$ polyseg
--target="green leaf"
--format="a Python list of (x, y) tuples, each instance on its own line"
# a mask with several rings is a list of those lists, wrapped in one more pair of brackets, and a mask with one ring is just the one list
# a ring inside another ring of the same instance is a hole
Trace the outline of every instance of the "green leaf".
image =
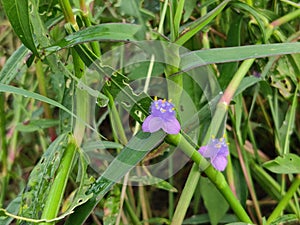
[(34, 168), (31, 173), (25, 190), (22, 196), (22, 200), (21, 204), (20, 213), (21, 216), (33, 219), (39, 219), (41, 214), (43, 211), (45, 202), (47, 201), (49, 192), (51, 187), (51, 184), (59, 167), (62, 156), (65, 149), (68, 143), (68, 135), (62, 134), (52, 143), (43, 155), (39, 162)]
[[(3, 218), (0, 215), (0, 220), (1, 224), (9, 224), (14, 219), (22, 220), (22, 224), (33, 224), (45, 222), (50, 223), (61, 220), (75, 211), (73, 209), (84, 203), (92, 196), (86, 194), (87, 188), (91, 185), (91, 180), (87, 178), (85, 171), (86, 171), (88, 165), (83, 153), (79, 148), (75, 153), (79, 153), (79, 162), (78, 169), (79, 167), (78, 175), (80, 183), (79, 187), (74, 192), (71, 203), (64, 206), (64, 213), (57, 217), (50, 220), (37, 218), (40, 217), (41, 211), (45, 209), (45, 201), (49, 200), (52, 201), (49, 195), (50, 188), (53, 183), (53, 177), (59, 173), (59, 168), (63, 153), (69, 150), (69, 145), (68, 134), (63, 134), (54, 141), (43, 155), (39, 163), (34, 168), (31, 173), (26, 189), (23, 194), (20, 195), (12, 201), (6, 209), (0, 209), (0, 212), (7, 216)], [(55, 186), (54, 188), (55, 194), (64, 195)], [(20, 209), (21, 215), (16, 215)], [(23, 206), (19, 209), (22, 202)], [(51, 209), (52, 211), (53, 204), (51, 204)]]
[(166, 134), (162, 130), (155, 133), (146, 133), (139, 131), (128, 143), (122, 150), (120, 154), (116, 157), (103, 174), (93, 185), (89, 191), (95, 194), (101, 194), (101, 186), (103, 180), (108, 180), (111, 182), (117, 182), (129, 171), (148, 154), (148, 152), (158, 146), (163, 140)]
[(179, 36), (177, 40), (175, 40), (175, 44), (182, 45), (186, 42), (193, 36), (198, 32), (212, 21), (224, 8), (228, 3), (231, 0), (226, 0), (224, 1), (223, 1), (213, 10), (208, 13), (204, 16), (188, 25), (189, 26), (185, 27), (185, 31)]
[(81, 206), (75, 209), (75, 213), (71, 214), (64, 225), (81, 225), (86, 219), (97, 204), (116, 182), (117, 182), (139, 162), (153, 149), (159, 145), (163, 140), (166, 134), (164, 132), (160, 131), (152, 134), (139, 131), (128, 143), (122, 150), (120, 154), (115, 158), (105, 171), (90, 188), (87, 193), (88, 194), (92, 193), (94, 196)]
[(295, 125), (295, 121), (297, 108), (298, 102), (299, 97), (297, 93), (298, 93), (298, 87), (297, 87), (294, 94), (293, 101), (291, 107), (289, 107), (282, 125), (279, 130), (279, 132), (280, 144), (282, 145), (283, 153), (285, 153), (289, 152), (290, 141), (290, 137), (293, 132)]
[(136, 40), (135, 35), (141, 28), (141, 26), (132, 24), (110, 23), (102, 24), (95, 26), (89, 27), (85, 29), (73, 33), (69, 35), (57, 43), (47, 48), (46, 47), (46, 51), (56, 51), (76, 45), (87, 42), (96, 41), (123, 41), (123, 42)]
[[(265, 20), (266, 25), (268, 22), (264, 15), (262, 15), (259, 11), (252, 7), (248, 4), (243, 2), (233, 2), (232, 5), (235, 8), (237, 8), (237, 10), (245, 11), (246, 12), (245, 14), (255, 18), (257, 24), (260, 32), (257, 32), (257, 30), (253, 31), (253, 33), (259, 33), (259, 36), (261, 33), (265, 42), (266, 40), (266, 32), (264, 21)], [(256, 24), (253, 25), (256, 26)], [(250, 24), (251, 26), (251, 21)]]
[(144, 21), (149, 19), (150, 18), (155, 18), (155, 15), (150, 11), (144, 8), (142, 8), (142, 3), (143, 5), (144, 1), (138, 0), (133, 0), (129, 1), (125, 0), (121, 0), (119, 4), (120, 6), (120, 11), (125, 14), (128, 15), (132, 16), (138, 19), (138, 23), (140, 24), (144, 24), (145, 23)]
[(215, 49), (193, 51), (186, 54), (181, 55), (181, 68), (184, 72), (200, 66), (216, 63), (222, 63), (238, 61), (242, 61), (246, 59), (255, 58), (262, 58), (272, 56), (284, 55), (287, 54), (300, 53), (300, 43), (297, 42), (293, 43), (268, 44), (258, 45), (253, 45), (237, 47), (213, 48)]
[(298, 221), (299, 223), (299, 217), (297, 215), (293, 214), (286, 214), (288, 215), (283, 215), (274, 220), (270, 225), (286, 224), (297, 224)]
[(90, 141), (85, 143), (84, 143), (82, 147), (84, 150), (85, 151), (91, 151), (95, 149), (107, 149), (105, 148), (112, 149), (122, 149), (124, 146), (120, 144), (115, 142), (105, 141)]
[[(241, 27), (243, 19), (242, 15), (238, 14), (239, 13), (232, 12), (232, 17), (233, 17), (229, 30), (227, 34), (228, 37), (226, 41), (226, 47), (240, 46), (241, 44)], [(238, 62), (230, 62), (232, 63), (228, 63), (222, 64), (220, 66), (220, 77), (219, 82), (222, 89), (228, 85), (236, 71), (238, 67)]]
[(299, 173), (300, 173), (300, 158), (298, 155), (291, 153), (285, 155), (276, 157), (275, 159), (267, 162), (263, 164), (263, 166), (272, 172), (280, 174)]
[(246, 207), (246, 202), (248, 198), (248, 189), (247, 184), (244, 177), (239, 161), (233, 158), (232, 160), (233, 170), (234, 181), (236, 190), (236, 194), (243, 207)]
[(119, 73), (116, 74), (114, 73), (109, 82), (105, 83), (104, 90), (106, 90), (114, 97), (117, 102), (121, 103), (123, 107), (127, 110), (134, 119), (139, 122), (142, 122), (137, 112), (142, 112), (143, 115), (148, 115), (148, 110), (150, 106), (152, 100), (148, 95), (143, 92), (142, 93), (138, 95), (135, 93), (133, 91), (129, 84), (128, 85), (129, 80), (127, 77)]
[(49, 104), (57, 107), (75, 116), (72, 112), (65, 108), (64, 106), (57, 102), (53, 100), (39, 94), (25, 90), (25, 89), (15, 87), (10, 85), (0, 84), (0, 92), (5, 92), (12, 93), (35, 99), (40, 101), (45, 102)]
[(16, 0), (2, 0), (3, 6), (7, 16), (15, 32), (18, 36), (24, 45), (29, 49), (36, 55), (38, 55), (38, 53), (33, 39), (32, 30), (29, 18), (29, 7), (28, 0), (24, 0), (20, 1)]
[(56, 126), (60, 123), (59, 122), (58, 120), (50, 119), (41, 119), (37, 120), (31, 120), (27, 123), (19, 123), (16, 127), (16, 129), (22, 132), (32, 132), (43, 129)]
[(257, 83), (261, 81), (261, 78), (259, 78), (254, 76), (251, 76), (247, 77), (243, 78), (243, 79), (240, 84), (235, 93), (235, 96), (239, 95), (241, 93), (248, 88)]
[(197, 0), (188, 0), (184, 2), (184, 7), (183, 22), (185, 22), (189, 19), (192, 14), (192, 13), (196, 6)]
[(131, 176), (129, 180), (132, 182), (138, 182), (144, 185), (150, 185), (157, 188), (171, 192), (177, 192), (177, 189), (169, 183), (166, 181), (157, 177), (149, 176)]
[(26, 55), (28, 55), (30, 51), (23, 45), (17, 49), (9, 58), (0, 72), (0, 83), (9, 84), (14, 78), (20, 74), (23, 74), (27, 68), (26, 64), (24, 59)]
[[(0, 82), (0, 92), (5, 92), (12, 93), (24, 96), (25, 97), (29, 97), (40, 101), (45, 102), (49, 104), (57, 107), (66, 112), (72, 116), (78, 119), (76, 115), (64, 106), (56, 101), (53, 100), (39, 94), (32, 92), (19, 88), (9, 85), (1, 84)], [(85, 124), (85, 125), (97, 133), (98, 133), (93, 127), (86, 123)]]
[(226, 213), (227, 209), (228, 210), (229, 206), (225, 199), (214, 185), (213, 183), (206, 178), (202, 178), (200, 182), (200, 186), (201, 194), (203, 198), (205, 207), (208, 211), (209, 216), (211, 224), (214, 225), (218, 224), (219, 222)]

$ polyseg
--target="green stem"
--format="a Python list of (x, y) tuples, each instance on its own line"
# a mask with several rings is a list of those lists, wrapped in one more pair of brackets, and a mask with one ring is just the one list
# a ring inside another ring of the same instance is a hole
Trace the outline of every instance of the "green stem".
[[(278, 200), (278, 202), (281, 198), (282, 195), (283, 197), (286, 193), (285, 192), (281, 194), (281, 188), (280, 186), (275, 179), (271, 176), (261, 167), (254, 162), (252, 161), (250, 165), (251, 170), (254, 176), (253, 176), (257, 183), (262, 184), (261, 186), (264, 191), (273, 198)], [(290, 201), (288, 211), (291, 212), (297, 212), (297, 209), (294, 203)]]
[(275, 219), (280, 216), (281, 213), (285, 208), (288, 204), (290, 200), (296, 192), (297, 191), (299, 186), (300, 186), (300, 175), (298, 174), (295, 178), (292, 184), (289, 189), (283, 197), (279, 203), (273, 211), (271, 215), (269, 217), (267, 221), (267, 224), (269, 224)]
[[(46, 97), (48, 96), (47, 94), (45, 78), (42, 61), (39, 58), (36, 63), (36, 74), (38, 82), (38, 86), (40, 94)], [(42, 102), (44, 110), (45, 118), (48, 119), (52, 119), (52, 113), (48, 103), (44, 102)], [(47, 130), (49, 131), (49, 135), (52, 141), (55, 140), (56, 136), (56, 132), (54, 127), (51, 127)]]
[[(82, 120), (77, 119), (75, 124), (74, 131), (74, 135), (76, 139), (78, 146), (80, 146), (82, 142), (85, 132), (85, 123), (83, 122), (88, 122), (89, 120), (88, 115), (89, 117), (89, 97), (88, 93), (84, 90), (77, 88), (76, 91), (76, 112), (77, 116)], [(83, 62), (78, 54), (75, 50), (76, 49), (72, 48), (71, 51), (73, 58), (74, 73), (77, 78), (81, 78), (82, 82), (86, 81), (85, 80), (84, 73), (85, 75), (85, 66)]]
[[(89, 106), (88, 108), (88, 104), (89, 102), (88, 94), (83, 90), (77, 89), (76, 92), (76, 110), (78, 118), (82, 118), (83, 122), (87, 119)], [(79, 28), (72, 10), (72, 8), (69, 1), (67, 0), (60, 0), (59, 2), (62, 9), (66, 21), (71, 24), (76, 31), (80, 29)], [(74, 48), (73, 49), (72, 47), (71, 52), (73, 58), (73, 62), (74, 72), (76, 77), (79, 78), (86, 79), (83, 77), (85, 74), (85, 67), (84, 63)], [(76, 123), (74, 129), (74, 135), (78, 146), (80, 146), (82, 142), (85, 131), (85, 125), (82, 121), (76, 120)], [(67, 28), (67, 31), (71, 33), (72, 31), (73, 33), (72, 28)]]
[(179, 35), (179, 33), (180, 23), (182, 18), (184, 7), (185, 0), (179, 0), (177, 4), (176, 10), (173, 21), (174, 27), (174, 36), (176, 39)]
[[(170, 220), (173, 216), (174, 208), (174, 193), (170, 191), (169, 193), (168, 191), (168, 204), (169, 202), (168, 210), (169, 218)], [(174, 161), (173, 158), (170, 158), (169, 160), (168, 171), (169, 169), (169, 174), (174, 174), (173, 169), (173, 165)], [(174, 180), (173, 176), (171, 176), (168, 181), (172, 186), (174, 184)], [(182, 209), (180, 208), (183, 208), (179, 206), (178, 208)]]
[(246, 0), (246, 2), (249, 6), (253, 6), (253, 1), (251, 0)]
[(280, 18), (277, 19), (269, 24), (266, 30), (266, 38), (269, 39), (272, 34), (276, 36), (276, 34), (278, 34), (280, 35), (276, 29), (275, 28), (284, 24), (298, 17), (299, 17), (300, 13), (300, 9), (299, 9), (295, 11), (285, 15)]
[[(88, 27), (92, 26), (92, 24), (89, 15), (90, 14), (88, 8), (87, 9), (85, 0), (80, 0), (81, 16), (86, 27)], [(101, 57), (99, 56), (101, 55), (99, 42), (95, 41), (91, 42), (90, 43), (92, 50), (97, 57)]]
[[(195, 151), (194, 147), (190, 145), (190, 143), (180, 135), (176, 136), (172, 136), (168, 135), (166, 140), (175, 145), (176, 147), (177, 143), (181, 149), (199, 166), (200, 170), (204, 171), (209, 178), (216, 186), (223, 195), (230, 205), (233, 210), (240, 219), (245, 222), (251, 222), (251, 220), (238, 201), (228, 185), (223, 175), (212, 167), (206, 159), (202, 157), (199, 153)], [(207, 143), (211, 137), (211, 133), (212, 134), (217, 136), (224, 124), (229, 104), (240, 83), (246, 74), (253, 63), (255, 59), (248, 59), (243, 62), (236, 73), (228, 86), (225, 91), (219, 102), (211, 123), (210, 132), (209, 131), (204, 139), (203, 143)], [(184, 208), (180, 211), (178, 210), (181, 209), (177, 206), (174, 216), (178, 219), (183, 220), (186, 210)], [(197, 185), (197, 183), (188, 184), (186, 183), (184, 188), (190, 188), (195, 189), (190, 185)], [(194, 173), (190, 172), (188, 180), (193, 179)], [(183, 194), (180, 198), (185, 198)], [(176, 214), (176, 210), (179, 213), (181, 214)]]
[(236, 128), (238, 143), (237, 151), (238, 153), (238, 157), (240, 161), (240, 163), (245, 179), (249, 191), (251, 196), (256, 214), (259, 221), (259, 224), (262, 224), (262, 219), (261, 212), (258, 201), (256, 196), (253, 180), (251, 177), (251, 173), (250, 171), (249, 164), (245, 149), (243, 147), (243, 142), (240, 130), (240, 127), (239, 127), (237, 128)]
[(174, 26), (174, 15), (173, 17), (174, 13), (174, 6), (173, 8), (174, 1), (170, 0), (169, 3), (169, 22), (170, 34), (170, 38), (172, 42), (176, 40), (176, 36)]
[(141, 223), (138, 218), (136, 214), (132, 208), (128, 201), (124, 201), (124, 204), (129, 215), (131, 219), (132, 224), (135, 225), (141, 225)]
[(180, 198), (175, 211), (174, 215), (172, 219), (171, 225), (178, 225), (182, 224), (184, 218), (187, 210), (190, 205), (191, 200), (193, 196), (199, 180), (200, 176), (198, 164), (194, 163), (187, 180), (183, 190), (181, 194), (182, 197)]
[(1, 144), (2, 156), (1, 160), (2, 164), (1, 183), (1, 189), (0, 204), (0, 208), (1, 208), (4, 202), (6, 194), (9, 178), (8, 158), (8, 151), (6, 139), (6, 119), (5, 106), (4, 108), (5, 102), (5, 98), (4, 93), (1, 93), (0, 96), (0, 130)]
[(255, 60), (255, 58), (250, 59), (246, 60), (240, 65), (240, 67), (239, 68), (233, 77), (231, 81), (227, 87), (220, 101), (221, 102), (223, 102), (223, 104), (229, 105), (231, 100), (234, 95), (235, 92), (240, 84), (242, 80), (249, 70)]
[(161, 12), (160, 20), (158, 29), (158, 33), (163, 34), (163, 31), (164, 23), (166, 15), (168, 3), (168, 0), (165, 0), (163, 6), (163, 8)]
[[(165, 49), (164, 48), (165, 55), (165, 59), (168, 64), (165, 69), (165, 75), (167, 79), (168, 89), (168, 98), (172, 100), (175, 105), (180, 105), (180, 100), (182, 92), (183, 86), (183, 76), (181, 73), (177, 74), (179, 72), (180, 59), (179, 54), (179, 48), (181, 47), (174, 45), (164, 45)], [(176, 74), (177, 75), (172, 76), (170, 75), (175, 74)]]
[[(180, 134), (176, 135), (169, 135), (166, 137), (166, 141), (173, 144), (174, 146), (178, 146), (184, 153), (194, 161), (199, 169), (204, 172), (207, 176), (215, 185), (227, 201), (238, 218), (243, 222), (252, 223), (252, 222), (248, 215), (242, 206), (239, 201), (232, 192), (226, 181), (226, 180), (222, 173), (216, 170), (202, 155), (198, 153), (192, 145)], [(195, 175), (194, 171), (189, 174), (188, 180), (194, 178), (197, 182), (190, 183), (189, 187), (185, 184), (185, 189), (190, 187), (190, 190), (195, 190), (196, 184), (197, 186), (198, 179), (195, 179), (200, 175)], [(181, 212), (176, 213), (180, 208), (177, 206), (174, 216), (177, 220), (183, 220), (186, 210), (182, 209), (181, 208)], [(183, 194), (180, 196), (184, 196)]]
[(116, 141), (120, 140), (120, 142), (124, 145), (126, 145), (128, 142), (125, 132), (123, 127), (122, 122), (118, 113), (118, 111), (115, 105), (114, 100), (112, 96), (109, 92), (110, 91), (106, 91), (106, 95), (109, 99), (109, 106), (111, 114), (110, 112), (109, 116), (110, 114), (110, 120), (112, 124), (112, 127), (113, 131), (116, 135), (117, 139)]
[(70, 4), (69, 0), (60, 0), (59, 2), (63, 12), (65, 19), (68, 23), (70, 23), (74, 26), (76, 30), (79, 30), (79, 28), (75, 19), (75, 17), (73, 13), (72, 8)]
[[(204, 32), (203, 30), (202, 39), (202, 44), (204, 49), (208, 49), (210, 48), (210, 44), (208, 36), (208, 32), (205, 30)], [(201, 15), (202, 17), (206, 15), (207, 13), (207, 7), (205, 6), (201, 8)]]
[(89, 112), (88, 114), (89, 106), (89, 98), (88, 93), (84, 90), (77, 88), (76, 91), (76, 116), (81, 119), (77, 119), (75, 125), (74, 130), (74, 134), (76, 141), (79, 147), (81, 145), (85, 132), (85, 122), (89, 122), (88, 121)]
[[(64, 193), (67, 183), (69, 175), (72, 169), (73, 159), (74, 159), (77, 147), (76, 141), (73, 136), (69, 135), (69, 142), (67, 147), (65, 151), (64, 152), (60, 165), (58, 169), (57, 174), (54, 180), (49, 193), (49, 197), (46, 203), (45, 204), (43, 212), (41, 218), (50, 220), (55, 218), (57, 216), (60, 206)], [(42, 225), (53, 225), (56, 223), (54, 222), (46, 222), (41, 224)]]
[(270, 24), (271, 27), (274, 28), (281, 25), (286, 23), (300, 16), (300, 9), (299, 9), (295, 11), (285, 15), (278, 19), (277, 19)]

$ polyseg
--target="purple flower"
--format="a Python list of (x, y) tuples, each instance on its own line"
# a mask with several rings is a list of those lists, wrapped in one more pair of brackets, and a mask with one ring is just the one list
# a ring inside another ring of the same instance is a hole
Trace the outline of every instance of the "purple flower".
[(215, 139), (217, 138), (212, 138), (208, 144), (208, 145), (200, 147), (200, 148), (198, 151), (202, 156), (206, 158), (210, 158), (210, 161), (214, 168), (220, 171), (222, 171), (226, 168), (228, 160), (227, 161), (227, 157), (229, 153), (228, 146), (226, 142), (225, 138)]
[(144, 121), (142, 125), (142, 129), (144, 132), (148, 132), (152, 133), (162, 129), (167, 133), (170, 134), (178, 134), (181, 128), (179, 123), (175, 115), (175, 110), (174, 106), (171, 102), (169, 99), (169, 101), (163, 100), (157, 100), (157, 98), (155, 98), (150, 107), (150, 114)]

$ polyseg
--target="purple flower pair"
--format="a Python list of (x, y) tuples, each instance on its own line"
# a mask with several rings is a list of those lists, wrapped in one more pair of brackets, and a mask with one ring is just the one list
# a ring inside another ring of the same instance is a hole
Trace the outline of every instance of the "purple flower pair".
[[(169, 134), (178, 134), (181, 128), (179, 123), (175, 115), (175, 109), (173, 105), (170, 100), (168, 101), (155, 98), (150, 107), (150, 114), (144, 121), (142, 125), (142, 131), (147, 132), (153, 133), (161, 129)], [(212, 138), (208, 144), (208, 145), (200, 147), (198, 151), (204, 158), (209, 158), (211, 163), (216, 170), (223, 171), (226, 167), (228, 162), (227, 157), (229, 153), (228, 148), (225, 138), (216, 139)]]

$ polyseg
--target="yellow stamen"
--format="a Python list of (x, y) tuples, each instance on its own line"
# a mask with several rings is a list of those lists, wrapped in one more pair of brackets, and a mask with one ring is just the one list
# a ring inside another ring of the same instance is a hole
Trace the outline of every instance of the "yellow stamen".
[(154, 96), (154, 100), (157, 101), (157, 96)]
[(162, 103), (165, 103), (166, 101), (166, 99), (164, 99), (163, 98)]
[(171, 103), (172, 101), (172, 99), (169, 99), (168, 102)]
[(221, 148), (221, 145), (220, 144), (216, 144), (215, 147), (219, 149)]

